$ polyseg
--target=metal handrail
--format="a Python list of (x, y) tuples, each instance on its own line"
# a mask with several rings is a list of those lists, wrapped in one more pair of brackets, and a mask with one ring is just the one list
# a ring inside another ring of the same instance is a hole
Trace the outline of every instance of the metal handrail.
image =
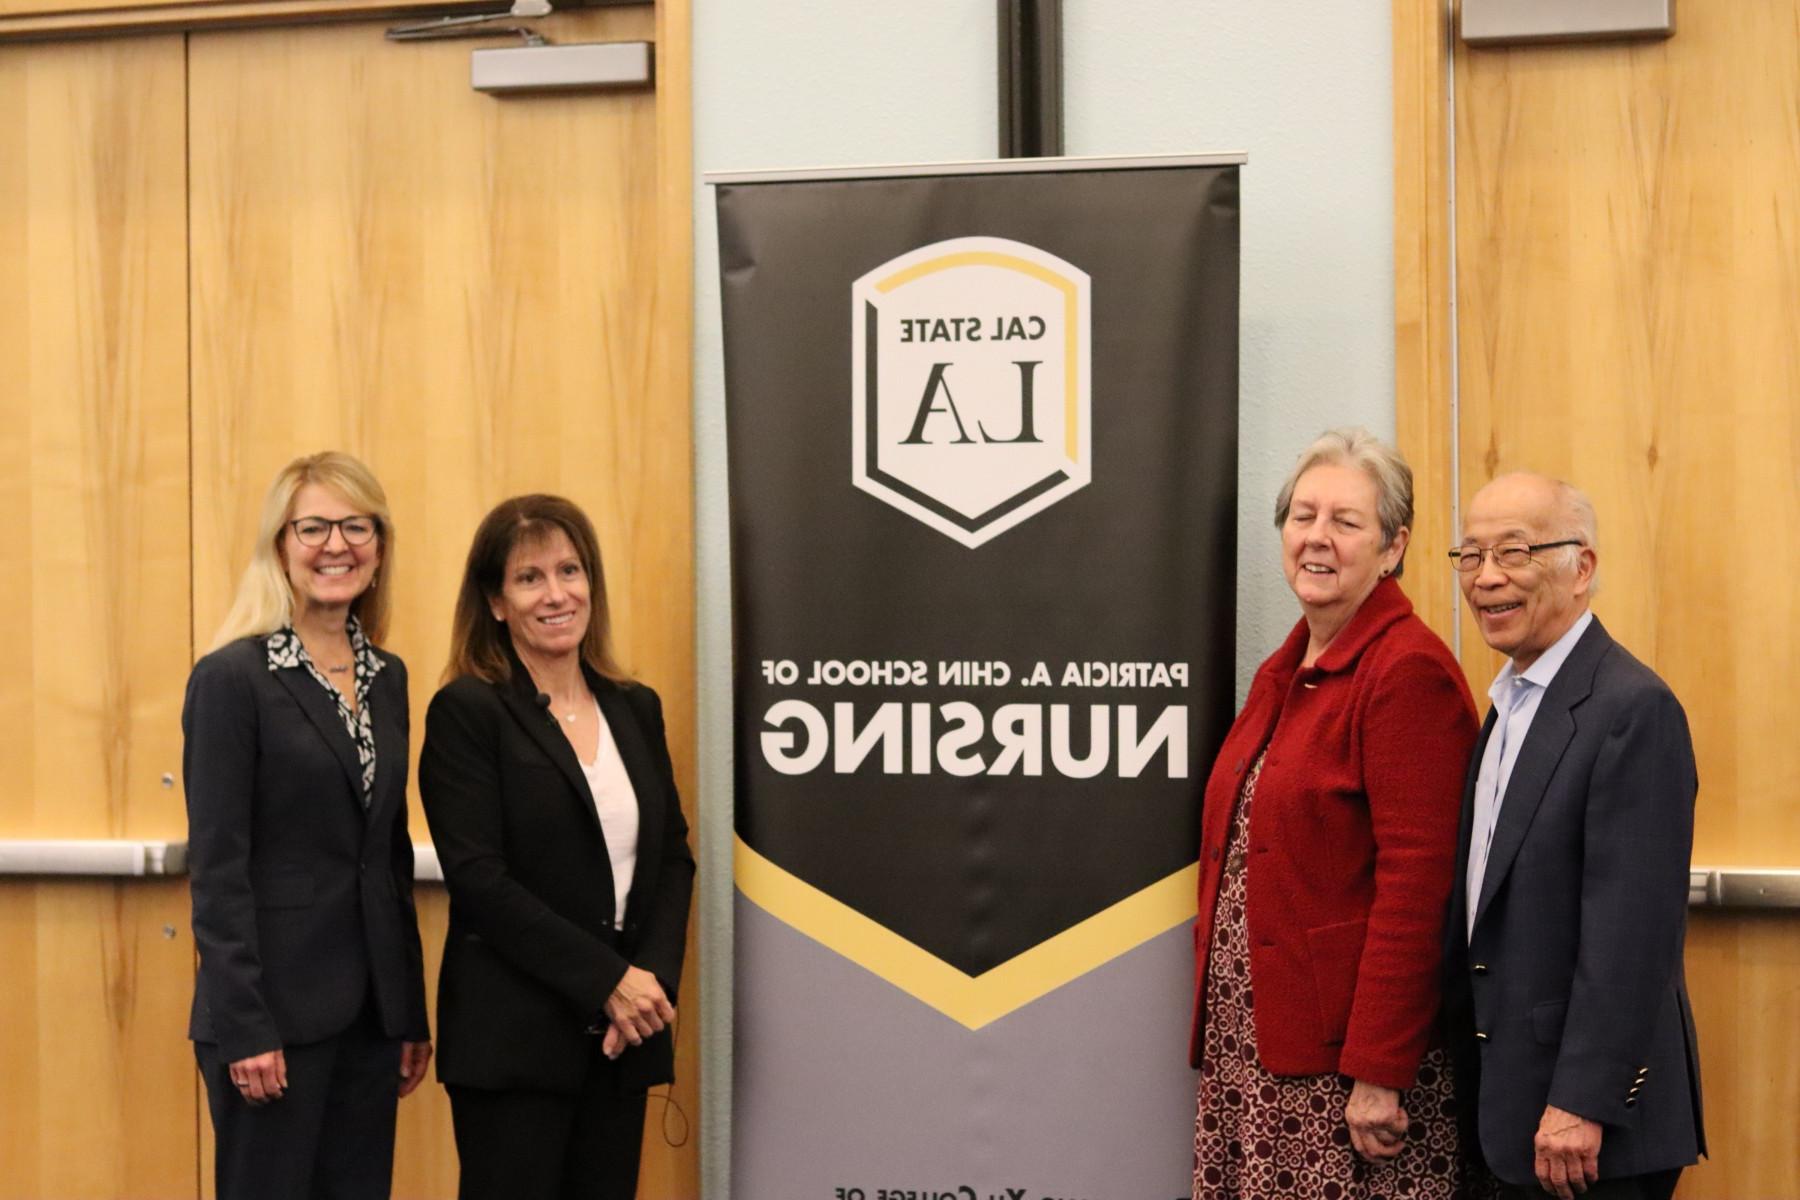
[(74, 839), (0, 839), (0, 876), (154, 877), (186, 874), (186, 841), (153, 841)]
[(1695, 868), (1690, 871), (1689, 907), (1778, 910), (1800, 909), (1800, 869), (1790, 868)]
[[(0, 877), (100, 878), (175, 877), (187, 874), (187, 841), (181, 840), (60, 839), (0, 839)], [(414, 877), (417, 881), (442, 882), (442, 870), (434, 847), (429, 843), (414, 843)]]
[[(0, 839), (0, 877), (81, 877), (104, 878), (172, 877), (187, 874), (187, 841), (178, 840), (52, 839)], [(1690, 869), (1689, 907), (1738, 910), (1800, 910), (1800, 868), (1698, 867)], [(442, 868), (433, 844), (414, 842), (414, 879), (421, 882), (443, 882)]]

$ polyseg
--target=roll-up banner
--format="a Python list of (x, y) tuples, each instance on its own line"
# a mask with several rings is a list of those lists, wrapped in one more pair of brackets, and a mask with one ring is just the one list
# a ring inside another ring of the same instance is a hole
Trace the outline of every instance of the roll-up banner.
[(1187, 1063), (1199, 796), (1211, 755), (1233, 716), (1240, 156), (994, 162), (715, 176), (726, 363), (735, 653), (735, 982), (732, 1194), (735, 1200), (1168, 1200), (1190, 1189), (1195, 1078)]

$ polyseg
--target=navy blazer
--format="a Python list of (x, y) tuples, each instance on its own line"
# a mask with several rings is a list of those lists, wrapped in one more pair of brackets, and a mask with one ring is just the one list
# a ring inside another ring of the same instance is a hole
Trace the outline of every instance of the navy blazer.
[[(674, 1003), (684, 959), (694, 864), (668, 752), (660, 702), (654, 690), (585, 672), (637, 797), (640, 821), (636, 860), (623, 925), (618, 927), (611, 864), (595, 804), (575, 752), (553, 716), (538, 704), (529, 674), (515, 663), (512, 679), (496, 685), (468, 675), (444, 685), (429, 706), (420, 764), (420, 793), (450, 895), (450, 917), (439, 987), (437, 1077), (450, 1085), (574, 1092), (583, 1084), (594, 1036), (587, 1031), (630, 964), (651, 972)], [(667, 1029), (620, 1055), (620, 1087), (637, 1092), (674, 1078), (672, 1039)]]
[(350, 1027), (372, 996), (385, 1034), (412, 1042), (428, 1040), (422, 961), (412, 893), (413, 862), (406, 807), (409, 717), (406, 670), (398, 658), (377, 650), (384, 663), (367, 695), (378, 760), (370, 807), (362, 807), (362, 772), (354, 743), (324, 688), (303, 668), (269, 669), (266, 637), (239, 639), (200, 659), (190, 675), (182, 717), (193, 925), (200, 961), (188, 1036), (216, 1045), (226, 1062), (329, 1037)]
[(1583, 634), (1546, 690), (1514, 765), (1495, 827), (1472, 933), (1468, 933), (1466, 880), (1475, 780), (1495, 718), (1490, 711), (1470, 765), (1464, 791), (1457, 873), (1446, 933), (1446, 1002), (1466, 1096), (1474, 1096), (1479, 1145), (1490, 1168), (1507, 1183), (1535, 1187), (1533, 1138), (1547, 1103), (1603, 1124), (1599, 1177), (1604, 1180), (1680, 1168), (1705, 1152), (1697, 1043), (1682, 966), (1697, 774), (1684, 710), (1665, 683), (1612, 639), (1596, 618)]

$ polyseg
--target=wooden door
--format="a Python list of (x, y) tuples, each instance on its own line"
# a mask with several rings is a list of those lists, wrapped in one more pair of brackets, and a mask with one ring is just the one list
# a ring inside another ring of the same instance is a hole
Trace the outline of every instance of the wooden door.
[[(178, 718), (187, 665), (189, 543), (186, 425), (186, 236), (182, 39), (176, 37), (53, 47), (0, 47), (0, 527), (0, 626), (10, 631), (7, 668), (0, 670), (0, 760), (8, 768), (0, 799), (0, 838), (184, 838)], [(192, 1054), (184, 1039), (193, 957), (185, 888), (179, 881), (6, 881), (0, 887), (0, 1198), (194, 1195), (196, 1094)]]
[[(1602, 588), (1594, 606), (1613, 635), (1666, 678), (1687, 707), (1701, 778), (1694, 862), (1707, 867), (1800, 867), (1799, 706), (1784, 684), (1800, 667), (1800, 542), (1789, 534), (1800, 514), (1800, 141), (1797, 0), (1683, 5), (1676, 37), (1663, 42), (1455, 51), (1455, 457), (1450, 459), (1450, 398), (1426, 366), (1399, 397), (1408, 451), (1455, 486), (1431, 503), (1436, 529), (1450, 530), (1449, 496), (1465, 501), (1495, 473), (1526, 467), (1566, 477), (1589, 491), (1599, 509)], [(1686, 961), (1700, 1035), (1710, 1159), (1683, 1177), (1683, 1198), (1800, 1195), (1800, 913), (1695, 912)], [(1401, 157), (1414, 206), (1397, 217), (1403, 246), (1445, 245), (1446, 210), (1429, 201), (1432, 147), (1416, 134), (1428, 125), (1430, 65), (1397, 58)], [(1500, 665), (1465, 614), (1458, 617), (1463, 664), (1479, 693)], [(1433, 292), (1429, 255), (1401, 256), (1403, 306)], [(1396, 4), (1396, 32), (1422, 25), (1414, 5)], [(1415, 362), (1448, 361), (1448, 345), (1421, 348)]]
[[(469, 42), (395, 45), (368, 23), (0, 47), (0, 516), (9, 524), (0, 559), (14, 581), (0, 609), (16, 640), (14, 669), (0, 673), (0, 753), (13, 770), (0, 800), (0, 837), (184, 838), (178, 716), (188, 663), (209, 644), (249, 550), (261, 494), (276, 469), (295, 455), (333, 446), (361, 455), (385, 482), (396, 516), (395, 554), (382, 582), (398, 594), (391, 645), (411, 666), (415, 743), (445, 659), (454, 588), (477, 519), (502, 496), (541, 489), (569, 494), (593, 516), (606, 554), (616, 635), (624, 663), (662, 693), (678, 780), (691, 802), (694, 776), (689, 369), (691, 240), (685, 4), (560, 15), (544, 27), (556, 41), (656, 40), (659, 91), (494, 100), (468, 88)], [(180, 881), (14, 882), (0, 887), (0, 1198), (211, 1195), (210, 1132), (184, 1032), (194, 962), (185, 887)], [(697, 1196), (697, 1060), (697, 963), (690, 952), (673, 1096), (652, 1099), (641, 1190), (645, 1196)], [(451, 1197), (457, 1169), (443, 1093), (434, 1080), (402, 1106), (395, 1195)], [(441, 888), (420, 887), (429, 986), (434, 989), (447, 909)], [(429, 840), (413, 795), (413, 837)]]

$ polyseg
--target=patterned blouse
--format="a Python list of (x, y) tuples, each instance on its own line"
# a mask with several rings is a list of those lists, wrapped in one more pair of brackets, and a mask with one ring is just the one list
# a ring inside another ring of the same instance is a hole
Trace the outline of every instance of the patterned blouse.
[(331, 696), (339, 716), (356, 747), (362, 771), (362, 804), (365, 809), (370, 805), (376, 766), (376, 751), (367, 699), (372, 682), (385, 665), (365, 637), (355, 617), (350, 617), (347, 626), (354, 666), (354, 683), (357, 706), (353, 712), (341, 693), (316, 666), (290, 625), (270, 634), (267, 645), (268, 668), (272, 671), (291, 668), (304, 668)]

